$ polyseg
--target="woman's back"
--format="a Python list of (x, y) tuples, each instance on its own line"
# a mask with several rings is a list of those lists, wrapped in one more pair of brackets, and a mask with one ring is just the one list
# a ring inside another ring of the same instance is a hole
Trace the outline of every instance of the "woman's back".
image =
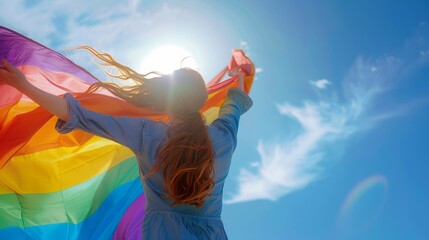
[[(168, 195), (163, 186), (164, 180), (162, 172), (158, 171), (149, 177), (142, 180), (146, 199), (146, 213), (143, 225), (143, 236), (147, 239), (195, 239), (225, 239), (226, 235), (220, 217), (222, 209), (222, 199), (224, 182), (227, 175), (231, 160), (233, 144), (229, 141), (216, 141), (220, 136), (221, 133), (214, 126), (208, 126), (209, 134), (213, 142), (213, 149), (216, 155), (215, 162), (214, 186), (212, 194), (206, 197), (204, 204), (199, 208), (194, 205), (183, 204), (171, 206), (171, 200), (162, 197)], [(154, 166), (156, 159), (157, 151), (164, 141), (164, 137), (168, 130), (168, 126), (162, 123), (153, 123), (159, 125), (148, 131), (154, 133), (161, 133), (153, 135), (150, 134), (146, 135), (148, 140), (144, 147), (142, 156), (138, 156), (140, 167), (142, 174), (148, 172)]]
[[(144, 227), (144, 234), (147, 238), (168, 239), (176, 238), (189, 239), (193, 237), (204, 239), (224, 239), (226, 236), (221, 219), (223, 188), (231, 163), (231, 159), (237, 143), (237, 132), (240, 115), (246, 111), (252, 104), (250, 98), (244, 93), (237, 89), (230, 90), (228, 98), (223, 105), (220, 111), (220, 117), (207, 126), (208, 133), (212, 143), (213, 150), (215, 154), (214, 169), (214, 176), (213, 180), (215, 185), (211, 194), (207, 196), (203, 205), (199, 208), (193, 205), (184, 204), (171, 206), (171, 200), (162, 197), (168, 194), (164, 188), (164, 178), (161, 171), (159, 171), (147, 178), (141, 179), (145, 190), (145, 195), (147, 200)], [(142, 176), (150, 171), (157, 161), (157, 153), (166, 141), (169, 125), (161, 122), (149, 121), (144, 136), (146, 140), (142, 147), (141, 155), (138, 156), (141, 173)]]

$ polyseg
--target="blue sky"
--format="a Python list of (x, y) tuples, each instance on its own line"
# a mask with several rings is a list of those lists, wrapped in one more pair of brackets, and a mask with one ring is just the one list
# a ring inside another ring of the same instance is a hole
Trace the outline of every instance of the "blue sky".
[[(254, 102), (253, 108), (241, 118), (239, 142), (224, 191), (225, 201), (222, 217), (230, 239), (429, 239), (429, 194), (427, 190), (429, 159), (425, 151), (428, 147), (429, 95), (429, 4), (425, 1), (333, 1), (137, 1), (0, 1), (0, 24), (22, 33), (58, 51), (84, 44), (112, 53), (120, 61), (136, 68), (151, 49), (168, 44), (178, 45), (190, 52), (200, 66), (201, 73), (209, 79), (225, 66), (230, 57), (230, 50), (237, 47), (245, 50), (258, 68), (257, 79), (250, 94)], [(68, 56), (97, 75), (98, 71), (84, 53), (64, 52)]]

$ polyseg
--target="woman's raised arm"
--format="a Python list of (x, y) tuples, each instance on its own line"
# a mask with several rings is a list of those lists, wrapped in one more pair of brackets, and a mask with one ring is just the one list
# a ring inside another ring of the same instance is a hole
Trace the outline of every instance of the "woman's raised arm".
[(82, 107), (78, 101), (70, 94), (66, 93), (64, 98), (50, 94), (32, 85), (19, 70), (3, 59), (0, 63), (4, 67), (0, 67), (0, 83), (8, 84), (29, 97), (34, 101), (60, 119), (56, 124), (56, 130), (61, 133), (67, 133), (75, 129), (80, 129), (98, 136), (110, 139), (128, 147), (137, 154), (142, 148), (144, 136), (143, 132), (146, 127), (154, 122), (150, 120), (143, 118), (117, 117), (110, 115), (98, 113)]

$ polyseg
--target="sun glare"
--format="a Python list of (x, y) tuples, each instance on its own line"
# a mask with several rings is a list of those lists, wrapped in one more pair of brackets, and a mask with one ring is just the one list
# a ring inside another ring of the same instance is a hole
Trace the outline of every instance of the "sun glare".
[(161, 73), (168, 74), (182, 67), (193, 68), (191, 69), (199, 70), (196, 62), (192, 55), (185, 49), (181, 47), (174, 45), (166, 45), (156, 48), (147, 54), (141, 63), (140, 71), (143, 73), (147, 73), (153, 71), (157, 71)]

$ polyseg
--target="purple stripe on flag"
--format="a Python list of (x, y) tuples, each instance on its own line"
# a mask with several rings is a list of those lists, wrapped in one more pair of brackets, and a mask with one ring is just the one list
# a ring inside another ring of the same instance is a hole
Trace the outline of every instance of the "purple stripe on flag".
[(0, 27), (0, 59), (6, 58), (11, 64), (16, 66), (25, 65), (32, 65), (51, 71), (68, 73), (76, 76), (89, 84), (95, 83), (99, 81), (94, 76), (84, 69), (77, 65), (61, 54), (42, 45), (14, 31), (1, 26)]
[(145, 214), (145, 210), (146, 200), (144, 193), (136, 199), (130, 206), (125, 213), (117, 226), (116, 230), (112, 239), (114, 240), (133, 239), (142, 239), (142, 224)]

